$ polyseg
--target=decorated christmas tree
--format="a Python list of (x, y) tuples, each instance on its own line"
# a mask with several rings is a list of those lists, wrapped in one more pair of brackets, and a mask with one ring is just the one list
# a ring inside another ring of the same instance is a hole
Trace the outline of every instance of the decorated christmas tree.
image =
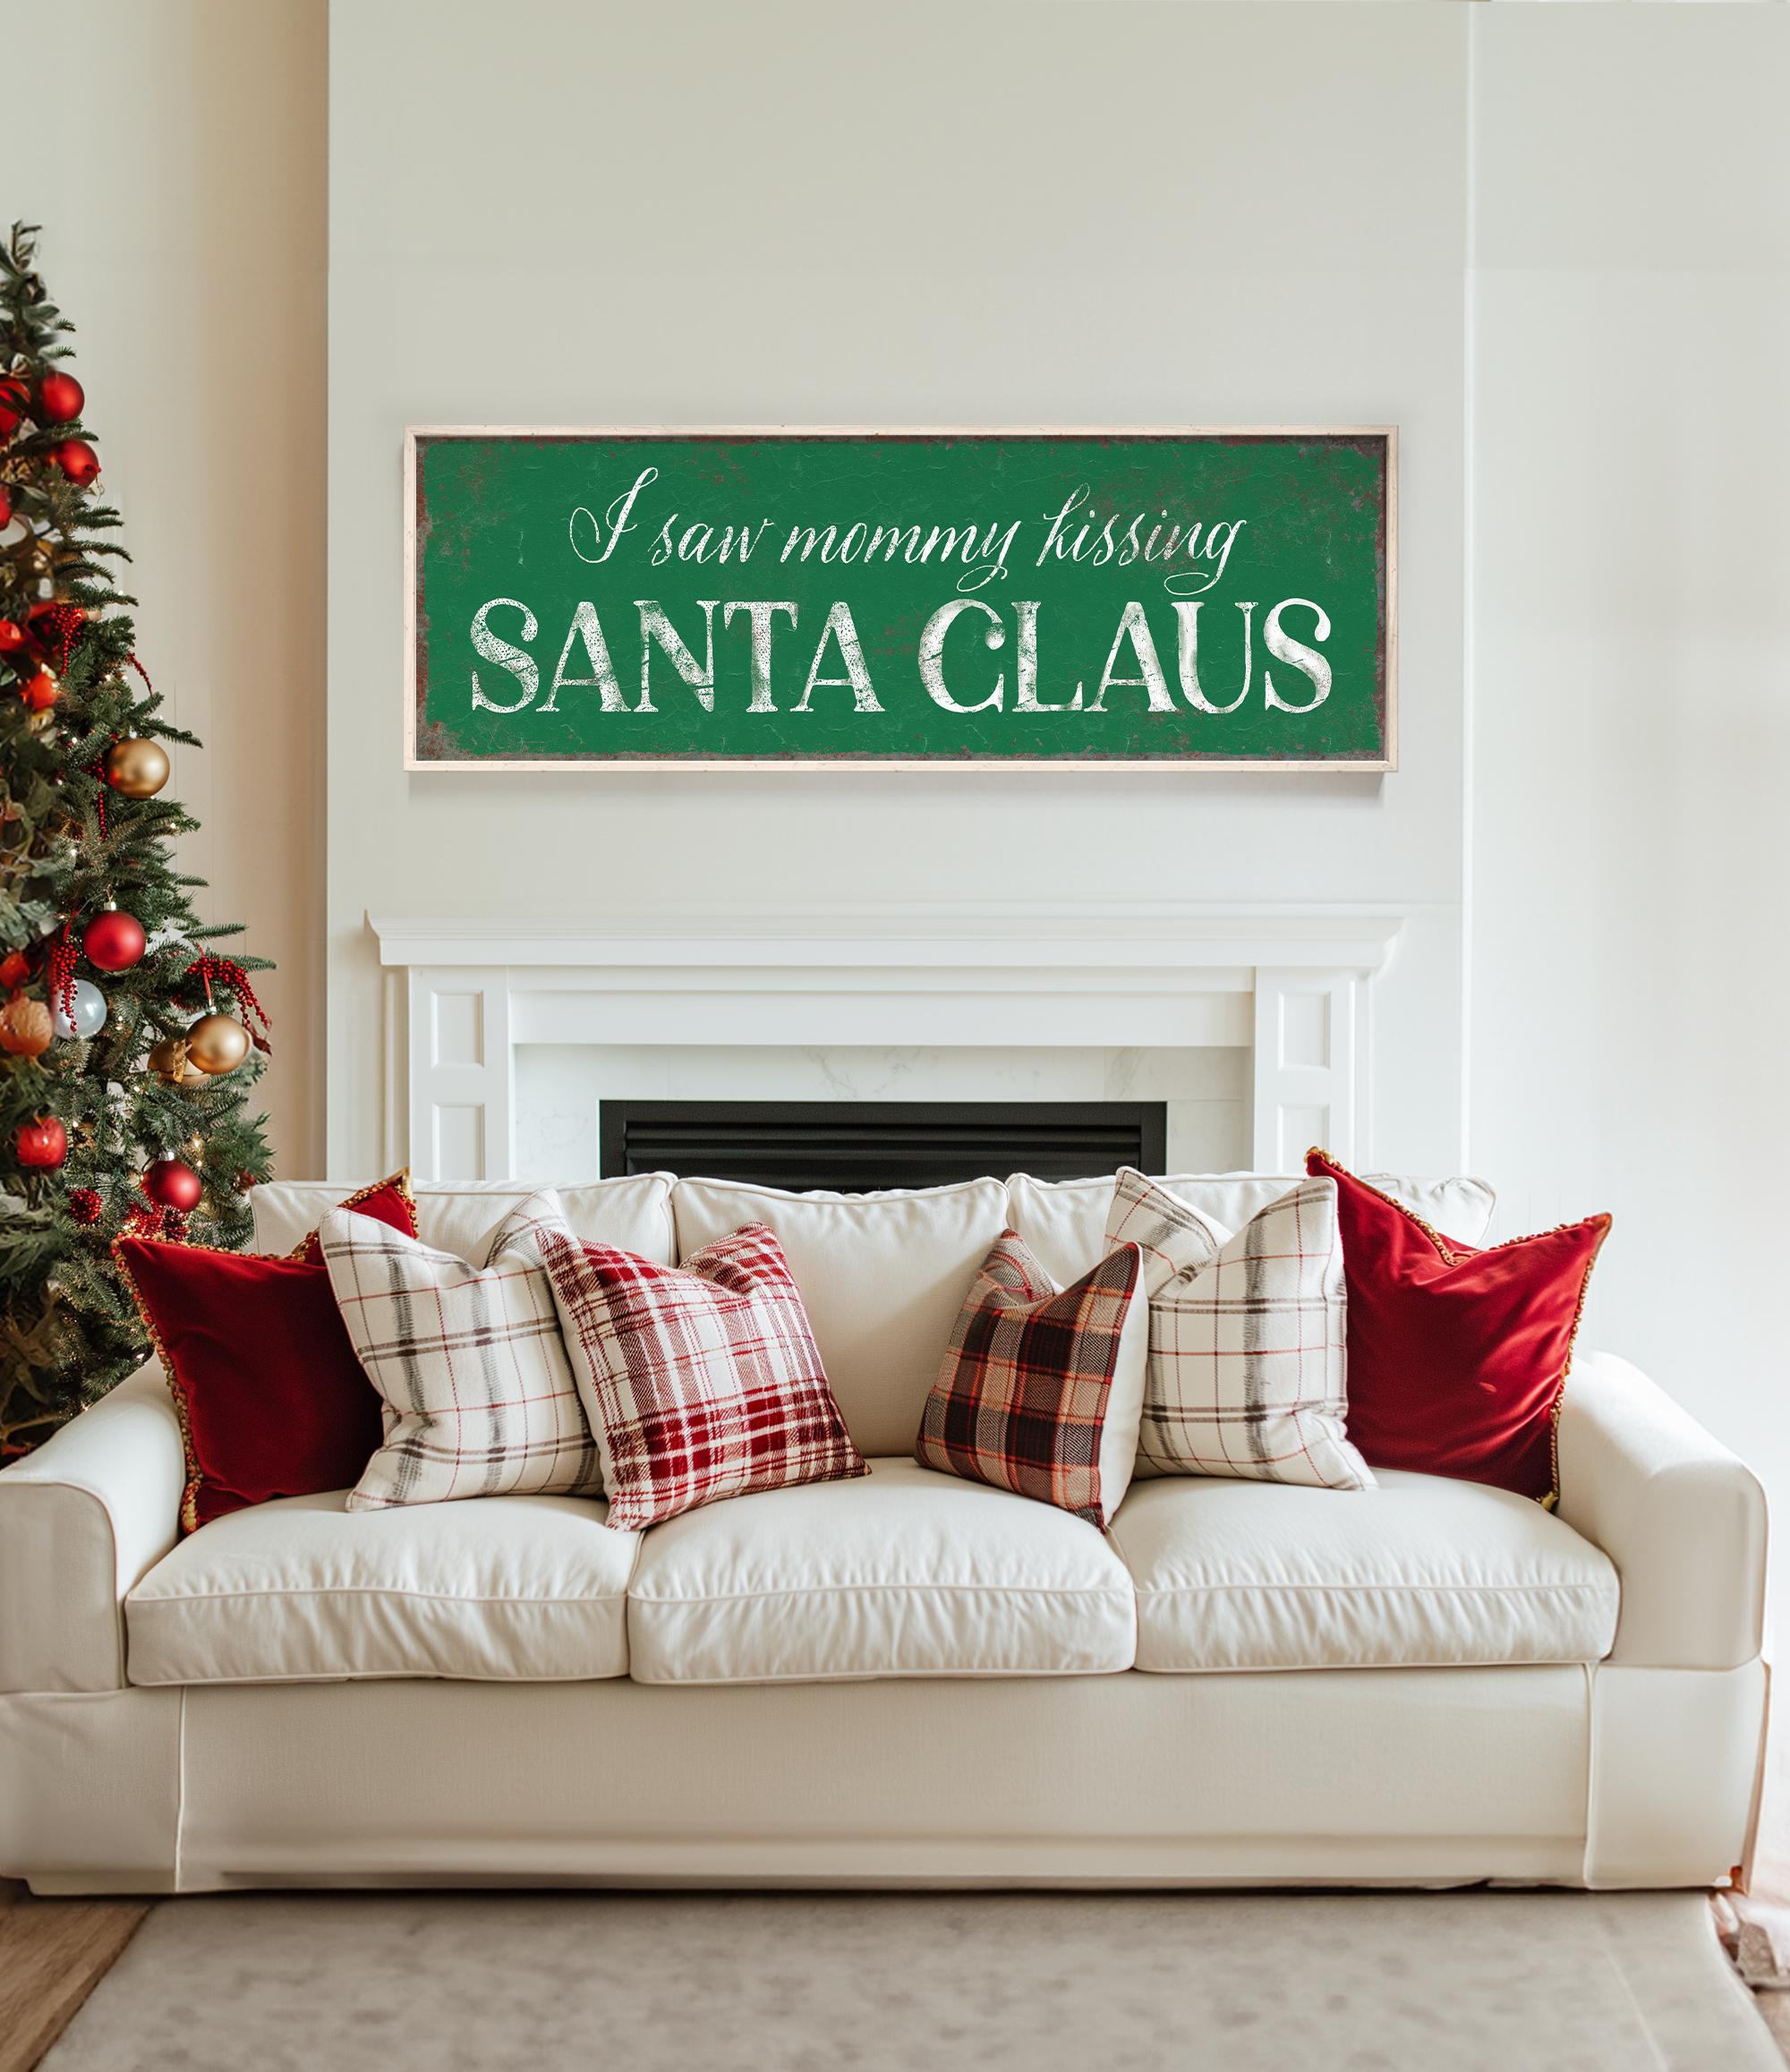
[(202, 925), (192, 899), (204, 882), (175, 869), (174, 841), (198, 824), (163, 792), (175, 755), (199, 744), (167, 721), (136, 650), (130, 597), (116, 585), (121, 518), (98, 489), (101, 465), (64, 340), (70, 332), (35, 269), (35, 228), (15, 225), (0, 256), (0, 1455), (26, 1451), (147, 1356), (144, 1336), (109, 1249), (120, 1232), (233, 1249), (248, 1236), (247, 1189), (268, 1172), (262, 1119), (244, 1108), (266, 1060), (266, 1024), (248, 974), (266, 960), (221, 957), (213, 946), (240, 928)]

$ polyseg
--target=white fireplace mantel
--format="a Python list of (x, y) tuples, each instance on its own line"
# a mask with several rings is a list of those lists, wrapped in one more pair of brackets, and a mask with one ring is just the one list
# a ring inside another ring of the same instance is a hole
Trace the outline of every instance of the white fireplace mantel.
[(385, 1040), (389, 1151), (422, 1178), (502, 1178), (515, 1172), (516, 1052), (522, 1044), (1164, 1047), (1222, 1045), (1249, 1047), (1253, 1056), (1252, 1159), (1257, 1170), (1289, 1170), (1311, 1141), (1324, 1141), (1344, 1161), (1368, 1161), (1371, 982), (1391, 957), (1402, 919), (1387, 909), (1139, 904), (1043, 908), (1020, 905), (645, 914), (597, 920), (369, 918), (388, 976)]

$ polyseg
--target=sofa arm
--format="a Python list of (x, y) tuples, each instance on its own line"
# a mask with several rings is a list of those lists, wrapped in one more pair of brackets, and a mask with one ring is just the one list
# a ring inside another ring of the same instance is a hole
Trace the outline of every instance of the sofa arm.
[(134, 1584), (175, 1542), (185, 1470), (179, 1423), (158, 1364), (152, 1361), (56, 1432), (39, 1449), (0, 1472), (0, 1692), (88, 1692), (122, 1688), (125, 1682), (123, 1601)]
[(1656, 1385), (1626, 1361), (1601, 1353), (1576, 1357), (1564, 1394), (1557, 1427), (1560, 1516), (1608, 1555), (1619, 1572), (1622, 1600), (1611, 1662), (1670, 1668), (1730, 1669), (1753, 1660), (1762, 1645), (1767, 1518), (1763, 1491), (1753, 1474)]

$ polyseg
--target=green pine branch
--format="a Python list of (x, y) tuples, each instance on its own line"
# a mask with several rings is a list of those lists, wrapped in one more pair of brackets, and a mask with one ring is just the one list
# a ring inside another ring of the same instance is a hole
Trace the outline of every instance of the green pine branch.
[[(132, 1301), (113, 1267), (111, 1239), (149, 1215), (141, 1175), (164, 1155), (196, 1160), (205, 1190), (186, 1233), (212, 1246), (240, 1247), (250, 1235), (247, 1190), (270, 1174), (264, 1118), (248, 1106), (267, 1058), (258, 1050), (235, 1071), (190, 1088), (168, 1082), (147, 1065), (152, 1045), (183, 1036), (201, 1007), (184, 975), (202, 946), (238, 936), (241, 925), (206, 919), (193, 903), (206, 882), (174, 867), (173, 843), (200, 824), (169, 793), (132, 801), (106, 783), (100, 765), (115, 741), (148, 736), (164, 744), (176, 764), (200, 745), (133, 670), (135, 599), (118, 587), (115, 568), (129, 562), (119, 511), (97, 487), (72, 481), (56, 457), (68, 439), (100, 440), (84, 416), (51, 423), (39, 398), (44, 377), (70, 361), (72, 328), (49, 296), (36, 265), (36, 228), (17, 224), (0, 245), (0, 413), (18, 420), (0, 435), (0, 485), (13, 511), (0, 541), (0, 951), (23, 958), (22, 981), (0, 1001), (50, 1005), (49, 956), (59, 942), (79, 946), (91, 919), (113, 902), (142, 923), (149, 946), (132, 969), (107, 974), (79, 959), (75, 975), (106, 997), (106, 1023), (90, 1040), (58, 1039), (38, 1057), (0, 1051), (0, 1455), (30, 1446), (132, 1369), (147, 1353)], [(21, 1165), (16, 1134), (44, 1117), (62, 1121), (69, 1140), (65, 1164), (47, 1171)], [(65, 651), (44, 610), (59, 603), (85, 613)], [(55, 703), (36, 711), (26, 697), (47, 671)], [(266, 959), (238, 953), (244, 969), (266, 969)]]

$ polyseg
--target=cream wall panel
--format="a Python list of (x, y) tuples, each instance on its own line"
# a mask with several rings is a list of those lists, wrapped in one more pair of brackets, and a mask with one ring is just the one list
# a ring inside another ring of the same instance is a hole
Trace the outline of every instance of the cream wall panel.
[(1789, 556), (1790, 139), (1772, 112), (1790, 92), (1790, 19), (1781, 8), (1473, 8), (1476, 266), (1472, 278), (1471, 618), (1473, 795), (1470, 1157), (1500, 1188), (1502, 1235), (1607, 1208), (1616, 1225), (1592, 1281), (1584, 1337), (1632, 1357), (1760, 1473), (1778, 1504), (1790, 1498), (1790, 1429), (1782, 1415), (1780, 1282), (1790, 1218), (1781, 1189), (1755, 1183), (1790, 1159), (1781, 1054), (1790, 1018), (1790, 889), (1783, 862), (1785, 797), (1790, 791), (1790, 669), (1783, 597)]
[[(1401, 960), (1402, 1036), (1380, 1065), (1372, 1155), (1402, 1166), (1452, 1170), (1459, 1139), (1462, 308), (1464, 22), (1457, 9), (1119, 5), (846, 8), (805, 1), (576, 9), (517, 0), (500, 39), (472, 0), (368, 5), (331, 10), (330, 880), (331, 1168), (359, 1171), (380, 1139), (379, 979), (365, 913), (580, 916), (603, 909), (987, 900), (1327, 900), (1426, 907)], [(405, 775), (401, 766), (403, 431), (408, 422), (1246, 422), (1397, 421), (1402, 428), (1402, 772), (1391, 780), (1340, 773), (758, 772)]]
[[(170, 790), (203, 824), (179, 848), (182, 865), (211, 883), (197, 898), (204, 917), (248, 924), (243, 944), (280, 965), (260, 988), (274, 1019), (275, 1066), (260, 1084), (277, 1164), (286, 1172), (321, 1171), (325, 978), (322, 949), (327, 11), (322, 0), (84, 0), (47, 10), (8, 2), (0, 15), (16, 74), (0, 140), (5, 217), (40, 223), (46, 279), (78, 328), (76, 362), (105, 468), (102, 486), (124, 512), (141, 657), (175, 720), (202, 738), (203, 754), (175, 750)], [(25, 91), (26, 55), (53, 34), (55, 60)]]

